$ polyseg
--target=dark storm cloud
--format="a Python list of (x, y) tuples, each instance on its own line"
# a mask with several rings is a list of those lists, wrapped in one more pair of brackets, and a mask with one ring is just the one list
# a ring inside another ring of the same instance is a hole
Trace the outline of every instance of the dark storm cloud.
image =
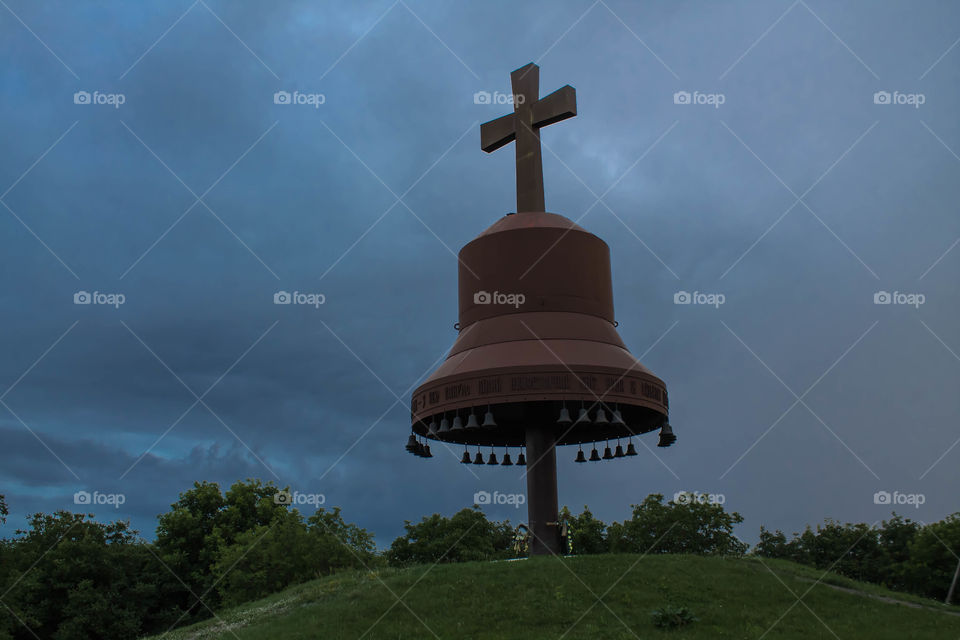
[[(123, 492), (123, 507), (96, 509), (99, 518), (126, 517), (150, 537), (158, 514), (194, 481), (257, 477), (319, 494), (388, 543), (406, 520), (468, 506), (476, 490), (524, 491), (519, 470), (466, 469), (441, 444), (429, 463), (403, 454), (410, 392), (455, 338), (456, 250), (513, 207), (513, 150), (486, 155), (477, 148), (477, 124), (505, 113), (509, 106), (474, 104), (475, 91), (509, 91), (508, 71), (538, 59), (543, 94), (568, 83), (578, 88), (578, 117), (543, 132), (547, 206), (605, 238), (611, 248), (619, 333), (669, 385), (678, 446), (646, 451), (628, 464), (574, 466), (571, 452), (560, 451), (560, 501), (613, 520), (648, 493), (694, 489), (721, 494), (748, 519), (741, 533), (751, 540), (761, 524), (792, 530), (825, 517), (872, 521), (890, 513), (872, 501), (876, 490), (926, 493), (927, 501), (914, 515), (930, 521), (952, 511), (959, 446), (937, 461), (956, 440), (958, 357), (956, 278), (960, 250), (946, 253), (960, 233), (956, 210), (960, 144), (955, 7), (746, 3), (736, 5), (603, 3), (420, 3), (239, 5), (219, 2), (96, 7), (9, 2), (11, 11), (0, 11), (0, 137), (2, 261), (0, 296), (2, 482), (18, 527), (26, 513), (72, 507), (75, 490)], [(272, 304), (276, 290), (324, 293), (320, 308)], [(921, 308), (872, 304), (880, 290), (925, 293)], [(124, 294), (120, 308), (72, 304), (77, 290)], [(721, 308), (673, 304), (677, 291), (723, 293)], [(79, 90), (124, 94), (122, 107), (73, 104)], [(925, 94), (922, 107), (873, 104), (876, 91)], [(324, 94), (320, 107), (273, 104), (277, 91)], [(722, 106), (674, 104), (677, 91), (724, 95)], [(521, 522), (526, 511), (500, 506), (493, 515)]]

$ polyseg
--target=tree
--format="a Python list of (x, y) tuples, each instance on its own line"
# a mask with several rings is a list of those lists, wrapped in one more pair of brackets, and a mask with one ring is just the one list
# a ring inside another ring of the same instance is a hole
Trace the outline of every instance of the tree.
[(611, 551), (638, 553), (690, 553), (716, 555), (743, 555), (748, 546), (733, 535), (733, 526), (743, 522), (743, 517), (737, 512), (727, 513), (721, 504), (714, 504), (691, 494), (691, 498), (678, 502), (670, 501), (663, 505), (663, 494), (651, 494), (639, 505), (633, 505), (632, 518), (622, 523), (611, 523), (607, 533)]
[(36, 514), (29, 519), (29, 529), (16, 532), (20, 537), (10, 542), (8, 548), (19, 579), (3, 600), (26, 626), (17, 626), (11, 636), (17, 638), (43, 637), (58, 640), (77, 640), (94, 637), (108, 640), (130, 638), (173, 622), (175, 611), (164, 604), (167, 599), (159, 587), (164, 583), (157, 577), (164, 571), (127, 522), (99, 523), (88, 520), (86, 515), (59, 511), (52, 515)]
[(568, 524), (568, 534), (571, 539), (572, 552), (577, 555), (584, 554), (594, 554), (603, 553), (609, 551), (606, 536), (606, 524), (593, 516), (588, 507), (584, 505), (584, 511), (579, 516), (572, 516), (569, 509), (565, 506), (561, 509), (561, 519), (565, 518)]
[(273, 498), (281, 490), (271, 482), (266, 484), (254, 479), (234, 483), (224, 496), (217, 483), (195, 482), (193, 488), (180, 494), (178, 501), (171, 505), (171, 511), (159, 516), (156, 545), (162, 560), (185, 585), (181, 585), (176, 605), (192, 614), (188, 621), (208, 615), (207, 607), (214, 608), (219, 604), (219, 592), (214, 589), (216, 577), (213, 570), (222, 549), (235, 543), (240, 536), (268, 525), (281, 514), (286, 513), (287, 507)]
[(508, 521), (492, 523), (475, 504), (473, 508), (465, 508), (448, 518), (435, 514), (424, 518), (416, 525), (407, 520), (404, 525), (406, 533), (394, 540), (386, 555), (389, 563), (394, 566), (422, 563), (457, 562), (495, 559), (509, 557), (513, 533)]
[(921, 528), (909, 545), (909, 560), (905, 570), (905, 578), (911, 590), (917, 593), (942, 600), (946, 595), (957, 566), (957, 557), (953, 550), (960, 550), (960, 513), (954, 513), (941, 521), (929, 524)]
[(211, 573), (217, 578), (217, 589), (224, 605), (230, 606), (265, 596), (291, 585), (329, 574), (338, 569), (369, 566), (375, 547), (372, 535), (365, 530), (343, 521), (338, 507), (330, 511), (319, 509), (309, 520), (309, 527), (296, 509), (275, 514), (274, 521), (268, 525), (261, 525), (240, 533), (232, 544), (221, 547)]

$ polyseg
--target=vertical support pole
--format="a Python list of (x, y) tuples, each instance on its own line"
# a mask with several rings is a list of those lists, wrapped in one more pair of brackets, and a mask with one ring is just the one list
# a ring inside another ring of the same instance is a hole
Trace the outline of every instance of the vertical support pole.
[(558, 500), (555, 435), (550, 427), (541, 425), (528, 427), (526, 434), (528, 526), (532, 535), (530, 546), (530, 555), (561, 554), (561, 541), (558, 523)]
[(957, 569), (956, 570), (950, 587), (945, 601), (946, 604), (950, 604), (952, 601), (958, 581), (958, 578), (960, 578), (960, 561), (958, 561)]

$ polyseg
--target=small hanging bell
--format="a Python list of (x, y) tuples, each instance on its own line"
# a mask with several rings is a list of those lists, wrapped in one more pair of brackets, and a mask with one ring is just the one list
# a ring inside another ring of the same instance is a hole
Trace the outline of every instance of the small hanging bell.
[(626, 424), (619, 409), (615, 409), (612, 413), (613, 418), (612, 419), (612, 423), (616, 426), (622, 427), (626, 427)]
[(465, 450), (462, 457), (461, 462), (463, 464), (470, 464), (471, 462), (471, 458), (469, 452)]
[(505, 450), (505, 451), (501, 464), (501, 466), (512, 466), (513, 464), (509, 452)]
[(466, 429), (476, 429), (480, 427), (475, 414), (471, 413), (465, 426)]
[(637, 452), (633, 443), (632, 440), (628, 443), (628, 446), (625, 455), (628, 456), (636, 456)]
[(598, 451), (594, 445), (594, 447), (590, 455), (589, 461), (600, 461), (601, 459)]
[(437, 423), (435, 417), (433, 417), (428, 425), (428, 433), (433, 436), (437, 436)]
[(424, 445), (418, 441), (417, 441), (415, 450), (413, 451), (414, 455), (418, 456), (419, 457), (425, 457), (424, 452)]
[(442, 435), (450, 431), (450, 422), (445, 415), (441, 419), (439, 428), (438, 433)]
[(458, 431), (463, 430), (464, 426), (462, 420), (459, 415), (456, 415), (453, 420), (452, 424), (451, 431)]
[(669, 423), (665, 423), (661, 429), (659, 441), (657, 447), (668, 447), (676, 442), (677, 438), (672, 429)]
[(429, 445), (425, 444), (424, 446), (423, 444), (423, 450), (422, 457), (427, 458), (431, 458), (433, 457), (431, 452), (430, 449)]
[(584, 454), (582, 447), (578, 452), (576, 458), (575, 457), (575, 462), (580, 463), (586, 462), (587, 461)]
[(575, 424), (589, 424), (591, 421), (587, 410), (583, 406), (580, 410), (578, 417)]
[(609, 423), (607, 419), (606, 415), (602, 407), (597, 409), (596, 416), (594, 423), (598, 425), (608, 425)]
[(487, 462), (487, 465), (495, 465), (499, 464), (495, 453), (492, 449)]
[(416, 439), (415, 435), (411, 433), (408, 439), (407, 443), (405, 447), (406, 450), (411, 453), (415, 453), (416, 450), (419, 443)]
[(474, 464), (476, 465), (480, 465), (485, 464), (482, 454), (479, 450), (475, 455), (474, 460)]
[(625, 454), (622, 445), (618, 443), (615, 449), (614, 456), (616, 458), (620, 458), (625, 457)]
[(526, 466), (526, 459), (523, 451), (521, 451), (518, 457), (516, 464), (518, 466)]
[(613, 459), (613, 456), (610, 448), (608, 444), (605, 448), (605, 449), (604, 453), (602, 457), (603, 460), (609, 460)]
[(569, 411), (564, 405), (561, 409), (558, 420), (557, 419), (557, 424), (564, 426), (572, 425), (572, 420), (570, 416)]
[(488, 409), (484, 416), (483, 422), (481, 426), (484, 428), (495, 428), (497, 425), (494, 419), (492, 412)]

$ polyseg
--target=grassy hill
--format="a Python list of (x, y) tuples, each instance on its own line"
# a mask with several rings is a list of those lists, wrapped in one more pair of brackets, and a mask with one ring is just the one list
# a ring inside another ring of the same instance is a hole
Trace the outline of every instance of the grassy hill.
[[(230, 638), (266, 640), (320, 638), (326, 639), (499, 638), (669, 638), (677, 640), (768, 639), (960, 639), (960, 609), (828, 574), (821, 582), (822, 571), (783, 561), (683, 556), (600, 555), (560, 559), (545, 558), (508, 562), (449, 564), (336, 575), (299, 585), (258, 601), (218, 613), (222, 621), (212, 620), (159, 636), (169, 640)], [(650, 611), (671, 604), (688, 606), (699, 620), (676, 630), (655, 628)]]

